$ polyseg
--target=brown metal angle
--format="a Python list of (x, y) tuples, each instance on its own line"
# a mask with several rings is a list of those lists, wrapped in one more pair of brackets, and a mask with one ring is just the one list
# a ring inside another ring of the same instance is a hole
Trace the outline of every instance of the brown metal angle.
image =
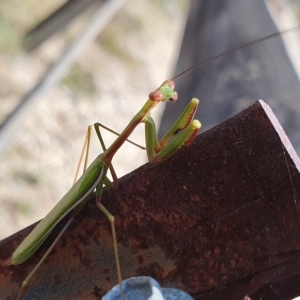
[[(270, 291), (277, 295), (284, 291), (275, 284), (299, 278), (300, 223), (298, 193), (300, 187), (299, 160), (272, 111), (262, 100), (232, 118), (201, 134), (190, 147), (184, 148), (169, 159), (159, 164), (147, 164), (122, 178), (118, 188), (107, 190), (103, 196), (103, 203), (116, 217), (116, 227), (122, 274), (124, 278), (141, 275), (151, 275), (164, 286), (175, 286), (188, 292), (196, 299), (242, 299), (247, 295), (253, 300)], [(100, 299), (103, 294), (117, 283), (110, 224), (91, 199), (35, 276), (22, 299)], [(22, 281), (41, 257), (57, 230), (32, 259), (22, 265), (0, 268), (0, 299), (15, 299)], [(10, 256), (12, 252), (34, 225), (33, 225), (0, 242), (0, 263)], [(293, 294), (300, 294), (299, 290)]]

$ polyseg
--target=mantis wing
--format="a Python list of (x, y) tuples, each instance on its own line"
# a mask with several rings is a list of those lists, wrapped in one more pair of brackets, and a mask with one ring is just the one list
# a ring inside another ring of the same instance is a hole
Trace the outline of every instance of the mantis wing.
[(98, 184), (105, 179), (108, 167), (106, 165), (99, 156), (98, 156), (76, 183), (63, 197), (48, 214), (33, 230), (23, 241), (14, 252), (11, 258), (10, 263), (14, 265), (17, 265), (22, 263), (32, 256), (41, 245), (58, 223), (72, 210), (77, 206), (90, 194), (91, 194)]

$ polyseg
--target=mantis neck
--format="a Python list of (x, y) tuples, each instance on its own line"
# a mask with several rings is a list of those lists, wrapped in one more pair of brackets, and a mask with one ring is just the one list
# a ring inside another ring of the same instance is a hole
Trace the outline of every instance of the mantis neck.
[(137, 126), (139, 124), (146, 118), (151, 111), (159, 102), (157, 101), (147, 100), (143, 107), (140, 110), (132, 119), (130, 122), (123, 131), (107, 150), (103, 153), (101, 155), (103, 161), (110, 162), (115, 154), (134, 130)]

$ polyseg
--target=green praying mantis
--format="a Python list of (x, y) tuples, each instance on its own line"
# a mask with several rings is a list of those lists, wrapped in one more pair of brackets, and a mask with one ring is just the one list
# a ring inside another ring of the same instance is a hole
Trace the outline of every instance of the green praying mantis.
[[(119, 282), (121, 282), (121, 273), (118, 267), (119, 266), (114, 225), (114, 218), (101, 203), (101, 195), (105, 186), (110, 187), (117, 184), (117, 177), (114, 171), (112, 164), (113, 157), (120, 148), (127, 140), (136, 127), (141, 123), (145, 124), (146, 145), (147, 155), (150, 163), (158, 163), (174, 154), (179, 149), (192, 143), (201, 125), (199, 121), (193, 119), (199, 102), (197, 99), (193, 98), (177, 120), (160, 141), (158, 139), (154, 122), (151, 116), (151, 112), (159, 103), (170, 102), (176, 102), (177, 98), (177, 94), (174, 89), (175, 85), (173, 80), (186, 73), (216, 58), (214, 57), (185, 71), (172, 79), (165, 82), (157, 89), (153, 92), (149, 94), (149, 98), (137, 114), (132, 119), (120, 135), (115, 140), (110, 147), (106, 148), (100, 132), (100, 124), (96, 123), (94, 126), (103, 150), (103, 152), (97, 157), (54, 208), (49, 213), (34, 229), (17, 248), (12, 255), (6, 262), (6, 265), (16, 265), (21, 264), (27, 260), (36, 252), (58, 223), (62, 219), (71, 212), (71, 216), (59, 235), (37, 265), (23, 282), (18, 298), (21, 299), (24, 290), (32, 277), (51, 251), (58, 240), (69, 225), (82, 208), (86, 202), (87, 197), (96, 189), (96, 205), (108, 218), (111, 224), (112, 234), (114, 242), (114, 248)], [(271, 35), (218, 55), (217, 57), (229, 54), (248, 46), (281, 34), (282, 32)], [(89, 128), (84, 149), (88, 148), (91, 126)], [(110, 181), (107, 176), (108, 170), (112, 174), (113, 182)]]
[[(17, 248), (12, 255), (6, 262), (7, 265), (17, 265), (22, 263), (29, 259), (38, 249), (58, 223), (63, 218), (70, 212), (73, 211), (67, 223), (57, 238), (37, 265), (24, 281), (19, 294), (18, 299), (22, 296), (24, 290), (30, 279), (48, 255), (61, 235), (80, 211), (84, 204), (87, 197), (96, 189), (96, 203), (98, 208), (107, 216), (111, 223), (114, 245), (116, 240), (114, 225), (114, 218), (101, 203), (101, 197), (104, 186), (112, 186), (113, 184), (107, 177), (108, 169), (111, 172), (114, 182), (117, 183), (117, 179), (112, 164), (112, 160), (115, 154), (118, 150), (128, 138), (139, 123), (145, 123), (146, 147), (148, 158), (150, 162), (159, 162), (170, 156), (177, 150), (183, 146), (189, 145), (194, 139), (201, 125), (199, 121), (193, 119), (195, 113), (199, 102), (197, 99), (192, 99), (178, 119), (162, 139), (158, 141), (155, 124), (150, 114), (152, 109), (160, 103), (169, 101), (174, 103), (177, 99), (177, 94), (174, 89), (174, 81), (166, 81), (156, 90), (149, 95), (149, 98), (144, 105), (110, 147), (106, 149), (105, 145), (100, 132), (99, 123), (95, 123), (95, 129), (99, 138), (103, 151), (93, 162), (65, 195), (49, 213), (34, 229)], [(117, 249), (115, 245), (115, 254), (117, 266), (119, 265), (118, 260)], [(118, 272), (118, 278), (121, 283), (120, 270)], [(89, 138), (89, 130), (87, 136), (87, 141)]]

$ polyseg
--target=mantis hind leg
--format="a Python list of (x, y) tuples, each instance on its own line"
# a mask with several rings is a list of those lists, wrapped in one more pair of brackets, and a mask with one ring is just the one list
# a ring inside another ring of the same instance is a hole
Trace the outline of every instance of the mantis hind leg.
[[(85, 205), (85, 201), (84, 201), (74, 209), (71, 214), (68, 220), (58, 235), (47, 250), (43, 256), (34, 268), (27, 276), (23, 282), (18, 295), (17, 300), (21, 299), (22, 296), (31, 279), (45, 260), (49, 255), (61, 237), (65, 232), (76, 216), (81, 210), (84, 205)], [(91, 134), (92, 128), (90, 125), (88, 128), (83, 147), (80, 157), (75, 176), (74, 180), (73, 185), (76, 183), (81, 164), (82, 164), (83, 158), (85, 156), (84, 160), (83, 173), (86, 171), (88, 160), (89, 151)]]
[(69, 219), (51, 245), (47, 250), (43, 256), (40, 260), (36, 265), (33, 270), (29, 273), (23, 282), (16, 300), (20, 300), (24, 292), (30, 281), (33, 276), (49, 255), (61, 237), (74, 219), (75, 216), (72, 212), (72, 214), (69, 218)]
[(114, 253), (116, 264), (118, 280), (122, 299), (125, 299), (122, 287), (122, 278), (120, 264), (118, 250), (117, 242), (117, 238), (115, 226), (115, 218), (105, 207), (101, 202), (101, 198), (103, 189), (103, 185), (99, 185), (96, 190), (96, 196), (97, 194), (96, 203), (97, 207), (105, 214), (109, 221), (110, 222), (112, 235), (114, 248)]
[[(109, 168), (113, 178), (115, 186), (117, 185), (118, 179), (112, 164), (111, 163), (107, 164), (103, 164), (104, 174), (99, 184), (96, 188), (96, 204), (99, 209), (105, 214), (110, 222), (113, 240), (114, 249), (114, 253), (116, 264), (118, 281), (120, 285), (121, 297), (125, 300), (122, 288), (122, 279), (118, 253), (117, 242), (114, 220), (114, 216), (105, 208), (101, 202), (102, 195), (104, 186), (111, 186), (112, 184), (106, 175), (107, 171), (107, 168)], [(75, 184), (77, 177), (84, 153), (86, 153), (85, 161), (84, 166), (84, 172), (85, 172), (87, 164), (90, 143), (91, 133), (92, 126), (89, 126), (87, 132), (79, 163), (74, 181)], [(49, 254), (56, 243), (68, 227), (77, 214), (80, 212), (85, 203), (84, 202), (74, 209), (68, 221), (59, 235), (51, 246), (51, 250), (48, 250), (47, 256)], [(95, 123), (94, 127), (103, 151), (106, 151), (106, 146), (103, 139), (100, 130), (100, 126), (112, 132), (117, 135), (119, 134), (99, 123)], [(138, 146), (140, 146), (130, 141), (129, 141), (133, 144)]]
[(89, 151), (90, 147), (91, 134), (92, 130), (92, 126), (88, 126), (88, 127), (84, 143), (81, 153), (78, 165), (76, 171), (75, 177), (74, 178), (73, 185), (76, 183), (82, 162), (84, 156), (85, 154), (85, 159), (83, 169), (83, 173), (86, 171), (88, 160)]

